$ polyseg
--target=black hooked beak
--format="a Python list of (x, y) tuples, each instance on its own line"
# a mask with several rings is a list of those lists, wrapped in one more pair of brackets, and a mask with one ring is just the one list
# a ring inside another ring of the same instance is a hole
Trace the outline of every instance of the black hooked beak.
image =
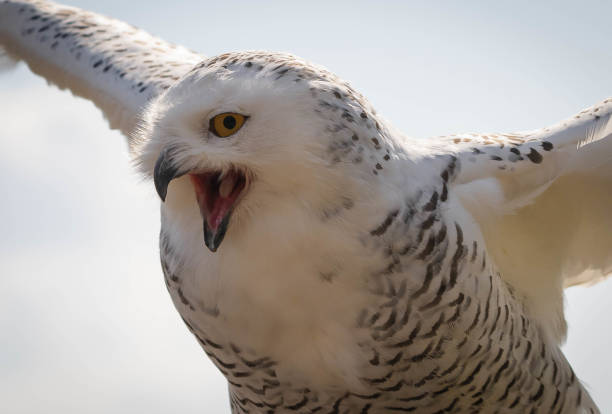
[(165, 147), (161, 152), (156, 162), (154, 169), (154, 183), (157, 192), (162, 201), (165, 201), (168, 186), (171, 181), (187, 173), (187, 171), (180, 171), (180, 169), (173, 164), (172, 156), (175, 148), (169, 147)]

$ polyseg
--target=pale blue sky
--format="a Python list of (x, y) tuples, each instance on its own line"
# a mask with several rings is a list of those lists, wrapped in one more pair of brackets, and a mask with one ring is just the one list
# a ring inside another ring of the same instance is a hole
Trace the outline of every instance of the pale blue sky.
[[(0, 295), (0, 411), (14, 413), (60, 412), (65, 413), (228, 413), (226, 384), (181, 323), (166, 293), (157, 256), (158, 202), (150, 183), (144, 183), (131, 171), (124, 138), (109, 130), (98, 110), (90, 103), (48, 86), (21, 65), (13, 72), (0, 74), (0, 186), (5, 201), (1, 204), (0, 260), (3, 264)], [(110, 15), (210, 56), (230, 50), (261, 49), (291, 52), (328, 67), (361, 91), (387, 119), (409, 135), (420, 137), (450, 133), (525, 130), (552, 124), (612, 94), (612, 54), (610, 50), (612, 3), (606, 2), (371, 2), (326, 2), (86, 1), (66, 0), (69, 4)], [(568, 290), (569, 339), (565, 349), (580, 378), (586, 383), (604, 412), (612, 412), (612, 395), (608, 392), (612, 367), (610, 323), (612, 285), (610, 281), (593, 287)]]

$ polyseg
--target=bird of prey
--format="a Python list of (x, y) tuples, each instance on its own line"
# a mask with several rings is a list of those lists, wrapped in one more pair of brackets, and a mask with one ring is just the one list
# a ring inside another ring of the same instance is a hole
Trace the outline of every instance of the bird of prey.
[(534, 131), (499, 134), (464, 134), (418, 140), (405, 136), (380, 117), (364, 97), (328, 70), (291, 55), (259, 51), (231, 53), (209, 58), (168, 43), (117, 20), (45, 1), (7, 1), (0, 3), (0, 45), (10, 58), (24, 60), (33, 72), (96, 103), (112, 126), (126, 135), (140, 171), (152, 180), (161, 200), (160, 259), (168, 290), (185, 324), (228, 381), (232, 413), (572, 413), (600, 412), (558, 347), (566, 332), (563, 308), (563, 287), (599, 279), (612, 272), (612, 99), (605, 100), (552, 127)]

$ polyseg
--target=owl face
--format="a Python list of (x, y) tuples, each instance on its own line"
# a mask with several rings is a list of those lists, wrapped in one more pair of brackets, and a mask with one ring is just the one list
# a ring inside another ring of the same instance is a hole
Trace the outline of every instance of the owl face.
[[(364, 157), (358, 153), (355, 136), (364, 126), (347, 127), (350, 119), (359, 119), (363, 110), (358, 103), (351, 104), (348, 94), (344, 106), (338, 101), (343, 85), (328, 72), (287, 55), (272, 55), (242, 54), (209, 59), (200, 65), (152, 104), (145, 117), (138, 160), (143, 170), (154, 179), (157, 192), (168, 208), (199, 212), (205, 244), (213, 252), (218, 249), (235, 217), (256, 216), (256, 211), (282, 199), (305, 200), (310, 204), (335, 196), (341, 187), (344, 191), (351, 186), (345, 173), (339, 174), (337, 167), (340, 163), (357, 164)], [(346, 156), (354, 146), (355, 154), (340, 160), (339, 150)]]

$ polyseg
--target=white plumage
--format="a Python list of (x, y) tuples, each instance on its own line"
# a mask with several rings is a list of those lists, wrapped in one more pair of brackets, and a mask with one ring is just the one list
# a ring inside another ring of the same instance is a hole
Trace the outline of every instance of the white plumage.
[[(381, 351), (370, 344), (371, 330), (391, 332), (390, 339), (406, 330), (403, 343), (417, 330), (415, 326), (428, 325), (434, 337), (439, 334), (436, 319), (426, 319), (424, 311), (472, 294), (488, 310), (494, 286), (502, 292), (496, 299), (499, 318), (504, 307), (528, 316), (533, 330), (524, 335), (548, 350), (548, 357), (567, 368), (555, 345), (564, 336), (561, 285), (605, 275), (610, 269), (610, 218), (605, 208), (610, 205), (610, 107), (609, 101), (584, 112), (557, 127), (532, 133), (430, 139), (427, 143), (412, 141), (391, 130), (361, 97), (331, 74), (286, 55), (255, 53), (228, 55), (208, 62), (177, 83), (149, 108), (137, 147), (144, 171), (153, 172), (155, 159), (170, 145), (181, 150), (172, 156), (173, 167), (198, 172), (202, 169), (225, 170), (231, 164), (244, 169), (255, 177), (246, 197), (237, 205), (224, 244), (215, 256), (202, 249), (201, 220), (187, 176), (172, 182), (164, 209), (163, 254), (169, 286), (180, 312), (222, 369), (226, 353), (263, 355), (277, 366), (275, 376), (287, 390), (285, 409), (312, 409), (315, 397), (302, 395), (283, 382), (307, 384), (318, 401), (339, 402), (337, 387), (353, 394), (368, 393), (361, 378), (364, 372), (380, 374)], [(136, 62), (115, 56), (116, 49), (99, 45), (115, 41), (114, 34), (123, 33), (125, 26), (90, 15), (76, 17), (53, 6), (40, 5), (43, 12), (9, 4), (3, 7), (27, 18), (11, 18), (11, 25), (2, 23), (2, 41), (12, 54), (30, 61), (36, 72), (91, 99), (106, 112), (112, 123), (126, 133), (133, 132), (134, 121), (147, 101), (168, 85), (160, 73), (170, 66), (176, 77), (182, 77), (200, 57), (180, 50), (177, 56), (164, 54), (161, 68), (153, 68), (152, 76), (142, 70), (156, 66), (139, 46), (140, 33), (122, 42), (137, 51), (130, 58)], [(381, 312), (374, 311), (382, 305), (373, 299), (378, 293), (403, 300), (407, 289), (424, 312), (411, 318), (412, 326), (395, 326), (399, 308), (386, 315), (386, 323), (376, 324)], [(219, 112), (247, 113), (251, 117), (232, 140), (216, 140), (204, 131), (206, 120)], [(429, 395), (410, 404), (425, 404), (434, 412), (437, 409), (466, 410), (477, 398), (468, 403), (447, 390), (421, 388)], [(376, 402), (347, 402), (354, 409), (386, 410), (412, 393), (395, 395), (394, 384)], [(531, 389), (535, 407), (560, 403), (554, 392), (541, 392), (536, 384), (521, 384), (519, 379), (505, 383), (516, 386), (518, 394)], [(479, 355), (482, 345), (473, 340), (474, 349), (464, 355), (466, 363), (458, 382), (458, 389), (474, 372), (482, 373), (482, 360), (468, 360), (471, 355)], [(569, 403), (590, 407), (577, 382), (562, 390)], [(431, 254), (444, 251), (440, 258), (442, 282), (423, 271)], [(421, 378), (430, 367), (416, 353), (386, 359), (388, 367), (406, 359), (420, 363)], [(352, 326), (362, 312), (379, 316), (364, 330)], [(466, 307), (462, 326), (468, 329), (482, 311)], [(245, 404), (242, 390), (234, 389), (233, 407), (239, 413)], [(452, 325), (441, 335), (451, 343), (461, 337)], [(453, 351), (443, 358), (437, 374), (452, 367)], [(404, 282), (385, 278), (381, 287), (374, 275), (400, 274)], [(460, 263), (482, 261), (483, 280), (473, 273), (477, 267)], [(493, 389), (483, 404), (494, 408), (493, 396), (501, 398)], [(491, 274), (488, 295), (479, 285)], [(364, 354), (373, 351), (375, 355), (366, 370)], [(66, 81), (57, 69), (61, 64), (71, 75)], [(84, 38), (70, 26), (85, 26)], [(490, 363), (505, 364), (493, 352)], [(530, 401), (519, 402), (511, 408), (524, 409)], [(407, 262), (395, 256), (415, 253)], [(482, 376), (479, 386), (486, 387), (491, 381)], [(38, 22), (52, 12), (51, 23)], [(458, 245), (447, 253), (443, 243)], [(503, 279), (511, 284), (509, 292), (504, 291)], [(584, 192), (576, 205), (576, 191)], [(288, 281), (282, 271), (292, 270)], [(495, 324), (482, 327), (495, 332)], [(559, 251), (568, 251), (560, 262)], [(414, 386), (414, 377), (403, 378)], [(214, 349), (224, 349), (221, 358)]]

